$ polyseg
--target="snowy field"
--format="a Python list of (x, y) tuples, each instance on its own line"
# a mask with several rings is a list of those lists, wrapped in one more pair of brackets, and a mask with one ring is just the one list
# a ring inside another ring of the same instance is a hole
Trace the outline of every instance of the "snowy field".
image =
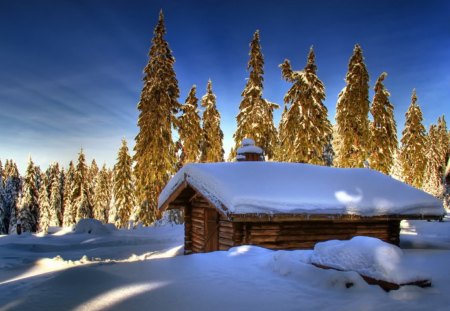
[[(26, 234), (22, 235), (0, 236), (0, 310), (234, 310), (450, 310), (450, 218), (442, 222), (411, 221), (402, 223), (402, 251), (388, 251), (396, 256), (402, 255), (401, 267), (414, 274), (429, 276), (432, 280), (432, 287), (426, 288), (407, 286), (387, 293), (377, 286), (367, 285), (356, 272), (343, 272), (319, 269), (310, 264), (311, 259), (326, 260), (327, 251), (321, 253), (310, 251), (272, 251), (257, 247), (244, 246), (225, 252), (181, 256), (184, 231), (182, 226), (167, 226), (127, 230), (119, 230), (106, 226), (95, 226), (89, 223), (79, 227), (77, 233), (67, 229), (52, 228), (51, 234), (44, 236)], [(380, 272), (386, 267), (375, 262), (368, 268), (376, 268)], [(350, 282), (353, 286), (346, 288)]]

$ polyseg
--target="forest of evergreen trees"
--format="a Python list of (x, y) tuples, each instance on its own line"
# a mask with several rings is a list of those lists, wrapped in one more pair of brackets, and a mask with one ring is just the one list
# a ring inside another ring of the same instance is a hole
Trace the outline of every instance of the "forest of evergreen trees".
[[(20, 176), (18, 168), (13, 160), (0, 161), (0, 234), (14, 232), (19, 222), (25, 232), (46, 232), (50, 226), (70, 226), (83, 218), (94, 218), (106, 223), (114, 223), (119, 229), (138, 223), (149, 225), (160, 217), (157, 208), (157, 198), (170, 177), (182, 166), (191, 162), (224, 162), (223, 135), (211, 80), (207, 82), (206, 93), (201, 99), (202, 113), (200, 117), (196, 85), (192, 87), (183, 105), (179, 103), (180, 91), (173, 66), (175, 60), (164, 36), (166, 32), (162, 11), (155, 29), (149, 54), (149, 61), (144, 70), (144, 83), (139, 104), (138, 133), (132, 157), (124, 139), (119, 150), (116, 163), (112, 169), (103, 165), (101, 170), (94, 159), (88, 166), (82, 149), (75, 164), (71, 162), (66, 169), (55, 163), (43, 171), (30, 160), (24, 176)], [(256, 31), (251, 41), (248, 66), (249, 76), (243, 92), (237, 119), (237, 128), (234, 134), (235, 146), (230, 152), (229, 160), (233, 160), (238, 146), (245, 137), (253, 138), (257, 145), (263, 148), (267, 160), (306, 163), (340, 167), (357, 168), (368, 167), (394, 177), (444, 200), (447, 209), (450, 189), (443, 176), (449, 176), (450, 135), (443, 115), (426, 131), (416, 92), (414, 89), (399, 145), (393, 106), (389, 99), (390, 95), (383, 83), (388, 74), (382, 73), (375, 82), (373, 100), (369, 99), (369, 74), (365, 65), (362, 49), (357, 43), (350, 58), (344, 89), (340, 92), (336, 106), (335, 126), (331, 124), (325, 104), (325, 86), (318, 77), (314, 51), (311, 46), (304, 70), (293, 71), (289, 59), (280, 64), (281, 77), (292, 85), (284, 97), (284, 107), (278, 128), (274, 126), (273, 113), (280, 106), (263, 98), (264, 80), (264, 59), (260, 42), (260, 33)], [(172, 136), (175, 130), (180, 138), (175, 142)]]

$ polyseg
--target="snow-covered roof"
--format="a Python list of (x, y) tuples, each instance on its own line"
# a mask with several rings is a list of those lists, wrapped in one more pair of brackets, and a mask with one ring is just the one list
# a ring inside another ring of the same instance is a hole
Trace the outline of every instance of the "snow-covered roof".
[(220, 163), (203, 163), (187, 164), (172, 178), (160, 194), (158, 207), (167, 207), (169, 197), (185, 182), (199, 192), (225, 214), (269, 214), (348, 215), (371, 216), (396, 215), (416, 215), (437, 216), (445, 214), (441, 201), (426, 193), (383, 174), (370, 169), (359, 169), (335, 168), (296, 163), (260, 162), (222, 162)]
[(237, 149), (237, 153), (238, 155), (242, 155), (246, 153), (250, 153), (263, 154), (263, 149), (257, 146), (252, 145), (248, 145), (246, 146), (240, 147)]

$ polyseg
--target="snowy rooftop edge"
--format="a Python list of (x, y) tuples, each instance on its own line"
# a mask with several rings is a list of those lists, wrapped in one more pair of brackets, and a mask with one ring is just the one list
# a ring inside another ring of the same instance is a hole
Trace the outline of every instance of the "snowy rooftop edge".
[[(403, 215), (442, 216), (445, 212), (442, 202), (430, 195), (381, 173), (368, 169), (359, 169), (337, 168), (295, 163), (265, 162), (222, 162), (218, 163), (194, 163), (186, 165), (172, 178), (160, 194), (158, 202), (159, 209), (176, 189), (185, 181), (196, 189), (219, 209), (225, 213), (238, 214), (320, 214), (368, 216)], [(227, 210), (223, 210), (222, 206), (226, 206)]]

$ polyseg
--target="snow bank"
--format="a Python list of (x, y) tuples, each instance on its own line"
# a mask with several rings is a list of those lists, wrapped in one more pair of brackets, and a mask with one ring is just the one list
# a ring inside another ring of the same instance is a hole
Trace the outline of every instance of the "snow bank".
[(227, 212), (236, 214), (259, 213), (337, 214), (341, 215), (350, 214), (366, 216), (389, 215), (444, 215), (444, 210), (441, 201), (426, 193), (396, 180), (384, 174), (368, 169), (355, 169), (335, 168), (296, 163), (258, 162), (223, 162), (221, 163), (198, 163), (186, 165), (171, 179), (162, 192), (159, 198), (159, 208), (163, 205), (171, 194), (182, 182), (186, 181), (200, 192), (214, 204), (219, 210), (224, 205), (228, 210)]
[(73, 230), (76, 233), (80, 233), (78, 234), (84, 233), (96, 235), (110, 235), (112, 231), (116, 230), (115, 229), (115, 226), (111, 224), (104, 225), (99, 221), (95, 219), (81, 219), (76, 225)]
[(317, 243), (311, 256), (312, 263), (345, 271), (354, 271), (366, 276), (379, 280), (387, 281), (392, 283), (401, 284), (409, 283), (421, 280), (430, 279), (430, 277), (410, 267), (403, 259), (403, 251), (395, 245), (389, 244), (378, 239), (369, 237), (358, 236), (346, 241), (336, 240)]

